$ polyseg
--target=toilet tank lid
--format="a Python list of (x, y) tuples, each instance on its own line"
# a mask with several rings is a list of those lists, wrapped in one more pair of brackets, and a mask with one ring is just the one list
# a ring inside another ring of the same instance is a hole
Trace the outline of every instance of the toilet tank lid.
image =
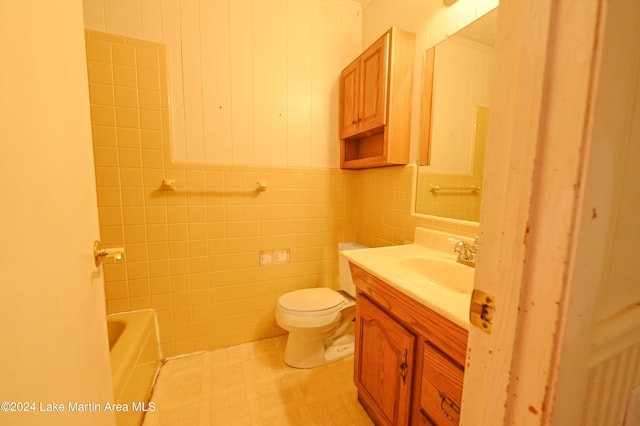
[(369, 247), (353, 242), (341, 242), (337, 245), (339, 245), (339, 251), (367, 248)]

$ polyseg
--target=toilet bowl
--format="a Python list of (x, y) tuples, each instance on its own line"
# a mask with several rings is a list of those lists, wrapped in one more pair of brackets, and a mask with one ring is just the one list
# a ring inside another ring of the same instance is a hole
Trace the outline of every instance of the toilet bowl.
[[(352, 355), (354, 351), (355, 289), (352, 280), (347, 260), (339, 255), (340, 269), (340, 291), (327, 288), (310, 288), (292, 291), (281, 296), (278, 300), (275, 316), (278, 325), (289, 332), (283, 360), (287, 365), (298, 368), (311, 368), (326, 364)], [(354, 243), (339, 243), (339, 251), (361, 248), (365, 247)]]

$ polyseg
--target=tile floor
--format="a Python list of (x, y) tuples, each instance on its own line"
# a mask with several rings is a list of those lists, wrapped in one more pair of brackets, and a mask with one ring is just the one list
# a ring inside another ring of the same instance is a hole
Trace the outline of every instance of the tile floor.
[(323, 425), (352, 426), (373, 424), (357, 400), (357, 392), (352, 380), (353, 357), (312, 369), (295, 369), (287, 366), (281, 361), (287, 336), (274, 338), (172, 359), (166, 362), (161, 368), (151, 400), (155, 403), (156, 411), (146, 413), (143, 426), (170, 425), (174, 426), (189, 425), (267, 425), (272, 426), (289, 425), (304, 426)]

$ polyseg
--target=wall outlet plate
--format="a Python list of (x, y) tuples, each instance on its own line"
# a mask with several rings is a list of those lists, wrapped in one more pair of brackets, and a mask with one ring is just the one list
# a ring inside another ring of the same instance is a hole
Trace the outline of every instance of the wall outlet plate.
[(276, 264), (283, 264), (290, 263), (290, 249), (282, 249), (278, 250), (274, 250), (273, 255), (275, 265)]
[(259, 265), (262, 266), (281, 264), (286, 264), (290, 263), (290, 249), (279, 249), (277, 250), (268, 250), (259, 252)]
[(271, 265), (274, 263), (273, 258), (273, 253), (272, 249), (267, 251), (260, 251), (259, 254), (259, 264), (260, 266)]

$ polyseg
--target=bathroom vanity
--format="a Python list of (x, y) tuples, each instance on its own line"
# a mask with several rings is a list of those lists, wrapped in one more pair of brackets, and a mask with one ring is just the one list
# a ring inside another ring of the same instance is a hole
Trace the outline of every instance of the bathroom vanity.
[(403, 259), (424, 259), (431, 270), (449, 267), (443, 262), (451, 260), (452, 273), (444, 274), (465, 281), (473, 287), (473, 268), (455, 263), (455, 257), (439, 260), (440, 252), (413, 245), (369, 249), (348, 253), (353, 281), (357, 288), (356, 309), (356, 342), (354, 358), (354, 380), (357, 387), (359, 400), (377, 425), (457, 425), (459, 421), (468, 333), (468, 311), (471, 291), (469, 287), (455, 289), (443, 288), (430, 281), (426, 271), (423, 279), (403, 261), (404, 272), (396, 269), (393, 265)]

